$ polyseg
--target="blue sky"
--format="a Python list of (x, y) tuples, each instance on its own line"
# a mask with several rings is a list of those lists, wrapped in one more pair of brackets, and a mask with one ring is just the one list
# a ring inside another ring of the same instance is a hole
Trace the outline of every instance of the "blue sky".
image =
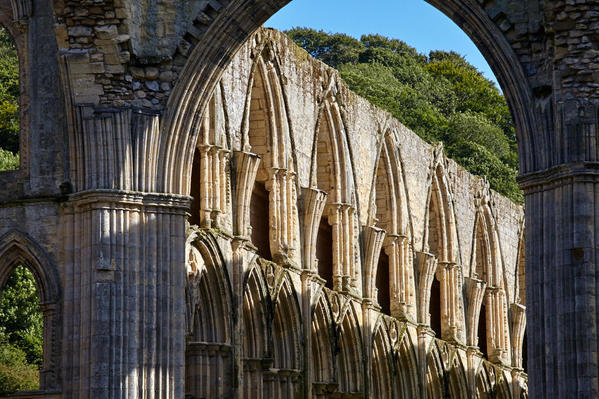
[(465, 33), (446, 16), (423, 0), (378, 0), (369, 2), (354, 0), (293, 0), (264, 24), (265, 26), (283, 30), (298, 26), (303, 26), (334, 33), (339, 32), (358, 38), (363, 34), (376, 33), (393, 38), (401, 39), (421, 52), (427, 54), (432, 50), (453, 50), (465, 56), (468, 61), (482, 71), (486, 77), (497, 82), (485, 59)]

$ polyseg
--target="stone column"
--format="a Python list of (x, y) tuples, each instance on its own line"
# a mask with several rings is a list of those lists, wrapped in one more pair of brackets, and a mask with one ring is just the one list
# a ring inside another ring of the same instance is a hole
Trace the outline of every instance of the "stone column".
[(63, 348), (64, 370), (63, 394), (65, 398), (89, 397), (98, 398), (126, 398), (142, 396), (150, 399), (184, 397), (185, 307), (185, 217), (191, 199), (181, 196), (137, 193), (114, 190), (96, 190), (73, 195), (65, 207), (65, 239), (64, 314), (68, 315), (63, 324), (66, 340)]
[(399, 235), (387, 235), (384, 245), (385, 252), (389, 257), (391, 305), (391, 314), (395, 317), (403, 320), (407, 319), (413, 321), (417, 320), (416, 313), (416, 288), (414, 276), (413, 253), (411, 244), (407, 236)]
[(450, 342), (465, 343), (464, 318), (463, 295), (461, 266), (451, 262), (439, 262), (436, 274), (441, 284), (441, 294), (442, 304), (441, 308), (442, 328), (443, 339)]
[[(599, 201), (599, 171), (596, 163), (580, 163), (565, 164), (547, 171), (528, 175), (520, 179), (526, 194), (526, 254), (527, 292), (528, 364), (531, 371), (529, 383), (531, 398), (546, 398), (599, 397), (599, 368), (597, 358), (599, 333), (598, 328), (598, 282), (599, 272), (597, 265), (599, 226), (597, 220)], [(581, 126), (573, 125), (571, 131), (584, 131)], [(579, 150), (591, 149), (582, 142), (578, 146)], [(596, 136), (596, 129), (589, 133), (588, 138)]]

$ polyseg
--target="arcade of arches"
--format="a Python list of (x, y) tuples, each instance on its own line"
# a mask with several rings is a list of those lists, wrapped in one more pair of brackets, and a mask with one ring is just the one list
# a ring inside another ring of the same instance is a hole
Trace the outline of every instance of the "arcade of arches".
[(0, 23), (9, 30), (19, 51), (22, 113), (19, 170), (0, 173), (0, 281), (17, 263), (29, 266), (38, 284), (44, 317), (44, 358), (39, 391), (25, 398), (185, 398), (388, 398), (586, 398), (599, 396), (599, 365), (597, 361), (597, 196), (599, 92), (599, 0), (428, 0), (467, 32), (490, 63), (510, 104), (519, 140), (521, 183), (526, 199), (526, 223), (521, 209), (490, 191), (484, 180), (469, 175), (443, 155), (443, 148), (425, 144), (395, 120), (345, 89), (335, 72), (313, 60), (278, 33), (258, 27), (288, 0), (93, 1), (0, 0)]

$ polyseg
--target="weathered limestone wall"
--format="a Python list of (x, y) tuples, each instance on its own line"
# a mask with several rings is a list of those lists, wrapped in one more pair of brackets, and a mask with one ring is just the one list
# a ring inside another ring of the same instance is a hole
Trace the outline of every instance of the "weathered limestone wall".
[[(315, 60), (279, 32), (262, 28), (243, 46), (227, 67), (203, 118), (194, 124), (200, 131), (191, 179), (192, 206), (187, 244), (187, 319), (186, 392), (198, 397), (372, 397), (473, 397), (494, 393), (501, 398), (521, 397), (527, 390), (522, 360), (525, 300), (516, 292), (524, 284), (522, 271), (523, 209), (489, 189), (485, 179), (473, 176), (444, 156), (442, 146), (427, 144), (391, 116), (349, 91), (334, 70)], [(265, 226), (251, 214), (263, 204), (267, 208)], [(332, 226), (332, 238), (322, 242), (322, 222)], [(262, 200), (251, 193), (262, 183), (268, 195)], [(327, 262), (326, 252), (332, 252), (331, 276), (321, 266)], [(378, 261), (387, 256), (389, 271)], [(376, 293), (390, 291), (389, 299)]]
[[(21, 170), (0, 174), (1, 214), (7, 215), (0, 244), (0, 282), (18, 261), (31, 267), (42, 288), (47, 335), (40, 397), (121, 397), (141, 392), (148, 398), (182, 397), (185, 379), (197, 389), (224, 385), (205, 383), (210, 377), (231, 387), (208, 395), (274, 396), (301, 387), (305, 395), (327, 396), (336, 390), (347, 395), (442, 397), (444, 385), (457, 398), (497, 388), (502, 397), (517, 396), (524, 377), (517, 367), (526, 322), (530, 323), (528, 336), (531, 398), (596, 397), (599, 393), (597, 354), (596, 260), (597, 144), (597, 1), (427, 0), (458, 24), (472, 39), (492, 66), (511, 107), (519, 140), (521, 182), (526, 198), (526, 291), (523, 287), (524, 252), (519, 212), (430, 148), (378, 111), (373, 111), (295, 50), (277, 49), (298, 61), (289, 65), (266, 56), (263, 82), (276, 99), (286, 98), (291, 104), (275, 107), (276, 156), (269, 156), (264, 135), (249, 134), (265, 117), (242, 121), (239, 109), (248, 109), (245, 98), (230, 99), (226, 112), (216, 99), (228, 91), (248, 94), (248, 67), (239, 67), (218, 86), (231, 61), (264, 21), (286, 4), (288, 0), (202, 0), (197, 2), (0, 0), (0, 21), (15, 37), (21, 60), (22, 103)], [(249, 309), (245, 316), (232, 314), (223, 336), (191, 335), (190, 323), (183, 323), (185, 295), (185, 213), (194, 189), (202, 200), (191, 207), (203, 230), (187, 243), (199, 250), (199, 265), (186, 285), (206, 295), (206, 286), (219, 288), (200, 326), (233, 309)], [(266, 229), (274, 263), (253, 261), (251, 189), (254, 179), (264, 186), (274, 218)], [(378, 316), (375, 278), (381, 247), (390, 260), (391, 313), (404, 321)], [(318, 259), (329, 246), (332, 253), (334, 291), (320, 288), (324, 282), (316, 274)], [(484, 301), (490, 362), (480, 362), (475, 331)], [(185, 368), (186, 333), (188, 356), (212, 355), (208, 368)], [(282, 328), (266, 328), (266, 335), (245, 335), (242, 325), (267, 326), (271, 321)], [(226, 135), (198, 140), (211, 119)], [(430, 299), (450, 299), (432, 319), (428, 312)], [(280, 282), (285, 311), (277, 313), (274, 284)], [(319, 231), (330, 228), (332, 246), (319, 245)], [(432, 323), (437, 316), (443, 320), (435, 327), (445, 341), (433, 340)], [(322, 134), (315, 156), (310, 144), (317, 130)], [(376, 163), (377, 143), (384, 149), (384, 167)], [(285, 74), (272, 73), (271, 65), (279, 65)], [(196, 148), (204, 161), (193, 162)], [(469, 278), (473, 264), (479, 279)], [(317, 103), (327, 118), (318, 118)], [(249, 151), (263, 152), (261, 161)], [(365, 368), (351, 368), (362, 359)], [(363, 347), (348, 344), (363, 339)]]
[[(426, 213), (431, 180), (431, 170), (436, 157), (442, 152), (441, 147), (428, 144), (383, 110), (379, 109), (347, 89), (335, 70), (312, 58), (283, 34), (272, 30), (265, 30), (253, 40), (273, 41), (275, 47), (277, 64), (284, 83), (283, 92), (294, 144), (294, 157), (297, 161), (298, 184), (302, 187), (311, 186), (310, 175), (316, 130), (323, 98), (328, 86), (334, 85), (342, 110), (342, 115), (349, 142), (352, 164), (346, 167), (354, 169), (360, 223), (367, 226), (373, 184), (380, 148), (382, 134), (392, 129), (396, 134), (405, 180), (414, 245), (417, 250), (421, 250), (426, 226)], [(474, 197), (487, 190), (485, 180), (470, 174), (452, 160), (444, 158), (445, 166), (456, 217), (457, 234), (459, 242), (459, 262), (469, 268), (471, 257), (476, 206)], [(243, 119), (249, 111), (246, 103), (250, 95), (248, 91), (258, 46), (249, 41), (237, 54), (225, 72), (221, 81), (233, 151), (241, 149)], [(489, 193), (501, 238), (501, 250), (505, 265), (506, 280), (510, 288), (508, 292), (513, 293), (516, 260), (524, 209), (491, 190)]]

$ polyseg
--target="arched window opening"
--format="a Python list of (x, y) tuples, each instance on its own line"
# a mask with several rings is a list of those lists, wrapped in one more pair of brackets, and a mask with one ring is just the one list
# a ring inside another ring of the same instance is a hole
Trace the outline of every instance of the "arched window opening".
[(269, 235), (269, 195), (263, 183), (256, 181), (254, 187), (252, 194), (250, 211), (251, 237), (252, 243), (256, 246), (258, 255), (265, 259), (271, 260), (270, 242)]
[(486, 307), (483, 299), (480, 311), (478, 326), (478, 345), (480, 350), (485, 358), (488, 359), (487, 338), (487, 326)]
[(430, 320), (430, 325), (431, 329), (435, 332), (436, 337), (440, 339), (442, 338), (441, 331), (441, 285), (438, 279), (434, 277), (431, 289), (431, 293), (429, 306)]
[(38, 390), (40, 386), (40, 371), (43, 365), (43, 328), (44, 320), (40, 305), (40, 298), (36, 281), (28, 268), (19, 264), (11, 273), (2, 289), (2, 293), (0, 297), (0, 396), (20, 391)]
[[(188, 333), (185, 351), (185, 393), (195, 397), (227, 397), (231, 395), (230, 388), (233, 375), (233, 361), (230, 335), (230, 326), (231, 322), (230, 313), (229, 290), (224, 269), (221, 264), (210, 257), (203, 256), (192, 260), (195, 264), (197, 273), (188, 273), (188, 278), (186, 290), (188, 305), (191, 310), (191, 329)], [(200, 252), (206, 249), (201, 247)]]
[(200, 182), (202, 170), (201, 169), (201, 155), (200, 151), (196, 148), (193, 160), (191, 184), (190, 189), (190, 195), (194, 198), (191, 204), (190, 215), (189, 220), (190, 224), (195, 225), (201, 226), (201, 219), (200, 215), (201, 209), (201, 184), (192, 184), (195, 182)]
[(382, 326), (377, 329), (377, 331), (375, 335), (373, 348), (372, 375), (372, 391), (374, 394), (374, 398), (381, 399), (385, 399), (395, 397), (392, 381), (393, 371), (390, 366), (391, 365), (390, 358), (393, 354), (388, 345), (387, 337), (383, 330)]
[(19, 76), (19, 64), (18, 55), (14, 39), (5, 28), (0, 26), (0, 171), (19, 169), (19, 147), (20, 114), (19, 105), (20, 99)]
[(381, 307), (381, 312), (390, 316), (391, 312), (389, 276), (389, 258), (383, 249), (380, 254), (379, 259), (377, 270), (376, 279), (377, 297), (378, 303)]
[(316, 245), (316, 256), (318, 260), (318, 270), (319, 276), (325, 280), (326, 282), (325, 286), (330, 289), (333, 289), (333, 258), (332, 254), (333, 236), (332, 228), (324, 216), (321, 220), (318, 233)]

